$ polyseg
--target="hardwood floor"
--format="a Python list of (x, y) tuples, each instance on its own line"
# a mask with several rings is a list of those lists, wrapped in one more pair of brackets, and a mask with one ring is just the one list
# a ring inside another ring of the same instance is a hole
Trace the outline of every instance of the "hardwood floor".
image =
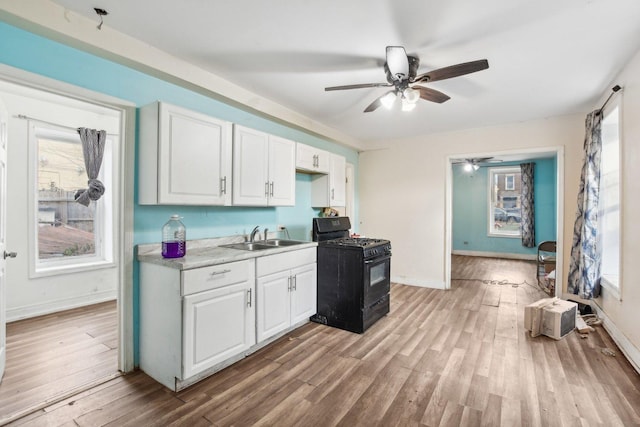
[[(466, 425), (515, 426), (598, 425), (605, 426), (640, 425), (640, 379), (601, 327), (584, 339), (574, 332), (558, 342), (543, 336), (532, 339), (523, 329), (524, 306), (545, 296), (535, 285), (535, 265), (529, 262), (457, 257), (453, 259), (453, 289), (445, 291), (392, 284), (392, 312), (362, 335), (310, 323), (217, 374), (179, 393), (173, 393), (140, 372), (115, 379), (18, 420), (13, 425), (34, 426), (52, 425), (85, 426), (249, 425), (268, 426), (374, 426), (451, 426)], [(612, 349), (616, 356), (606, 356), (602, 348)]]
[(116, 302), (112, 301), (52, 314), (14, 322), (7, 324), (7, 362), (4, 376), (0, 385), (0, 424), (17, 415), (30, 412), (49, 402), (53, 402), (85, 387), (96, 383), (105, 378), (111, 378), (118, 374), (117, 365), (117, 321)]

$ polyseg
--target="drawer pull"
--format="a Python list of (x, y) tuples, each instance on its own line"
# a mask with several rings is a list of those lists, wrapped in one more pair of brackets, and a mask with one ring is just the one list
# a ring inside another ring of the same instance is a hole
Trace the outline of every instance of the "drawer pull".
[(230, 269), (226, 269), (224, 270), (211, 272), (210, 275), (210, 277), (215, 277), (213, 276), (222, 275), (231, 272), (231, 270)]
[(247, 306), (250, 307), (252, 306), (252, 289), (248, 289), (247, 293), (248, 295), (248, 301)]

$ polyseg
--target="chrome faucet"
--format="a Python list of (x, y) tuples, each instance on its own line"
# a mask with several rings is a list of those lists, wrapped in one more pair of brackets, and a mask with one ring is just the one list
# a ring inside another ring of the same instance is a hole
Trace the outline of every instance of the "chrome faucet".
[(264, 231), (264, 239), (262, 240), (266, 241), (268, 238), (268, 228), (265, 228)]
[(250, 236), (249, 242), (253, 242), (255, 241), (255, 237), (259, 230), (259, 226), (257, 226), (251, 231)]

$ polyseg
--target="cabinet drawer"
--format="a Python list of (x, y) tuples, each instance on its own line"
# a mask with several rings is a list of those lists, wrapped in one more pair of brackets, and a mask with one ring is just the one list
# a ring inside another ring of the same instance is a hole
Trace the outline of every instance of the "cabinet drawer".
[(254, 279), (254, 259), (240, 261), (183, 271), (182, 276), (182, 282), (181, 295), (187, 295), (202, 291), (214, 289), (233, 284)]
[(306, 264), (316, 263), (317, 253), (317, 247), (312, 247), (268, 256), (258, 257), (257, 260), (257, 276), (260, 277), (266, 275), (275, 273), (280, 271), (287, 270)]

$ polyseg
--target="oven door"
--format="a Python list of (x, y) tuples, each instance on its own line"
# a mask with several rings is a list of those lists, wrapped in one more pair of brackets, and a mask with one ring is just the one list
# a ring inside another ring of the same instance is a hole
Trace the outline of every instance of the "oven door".
[(376, 302), (389, 293), (390, 289), (390, 263), (391, 255), (389, 254), (364, 260), (364, 303), (365, 307), (368, 307)]

